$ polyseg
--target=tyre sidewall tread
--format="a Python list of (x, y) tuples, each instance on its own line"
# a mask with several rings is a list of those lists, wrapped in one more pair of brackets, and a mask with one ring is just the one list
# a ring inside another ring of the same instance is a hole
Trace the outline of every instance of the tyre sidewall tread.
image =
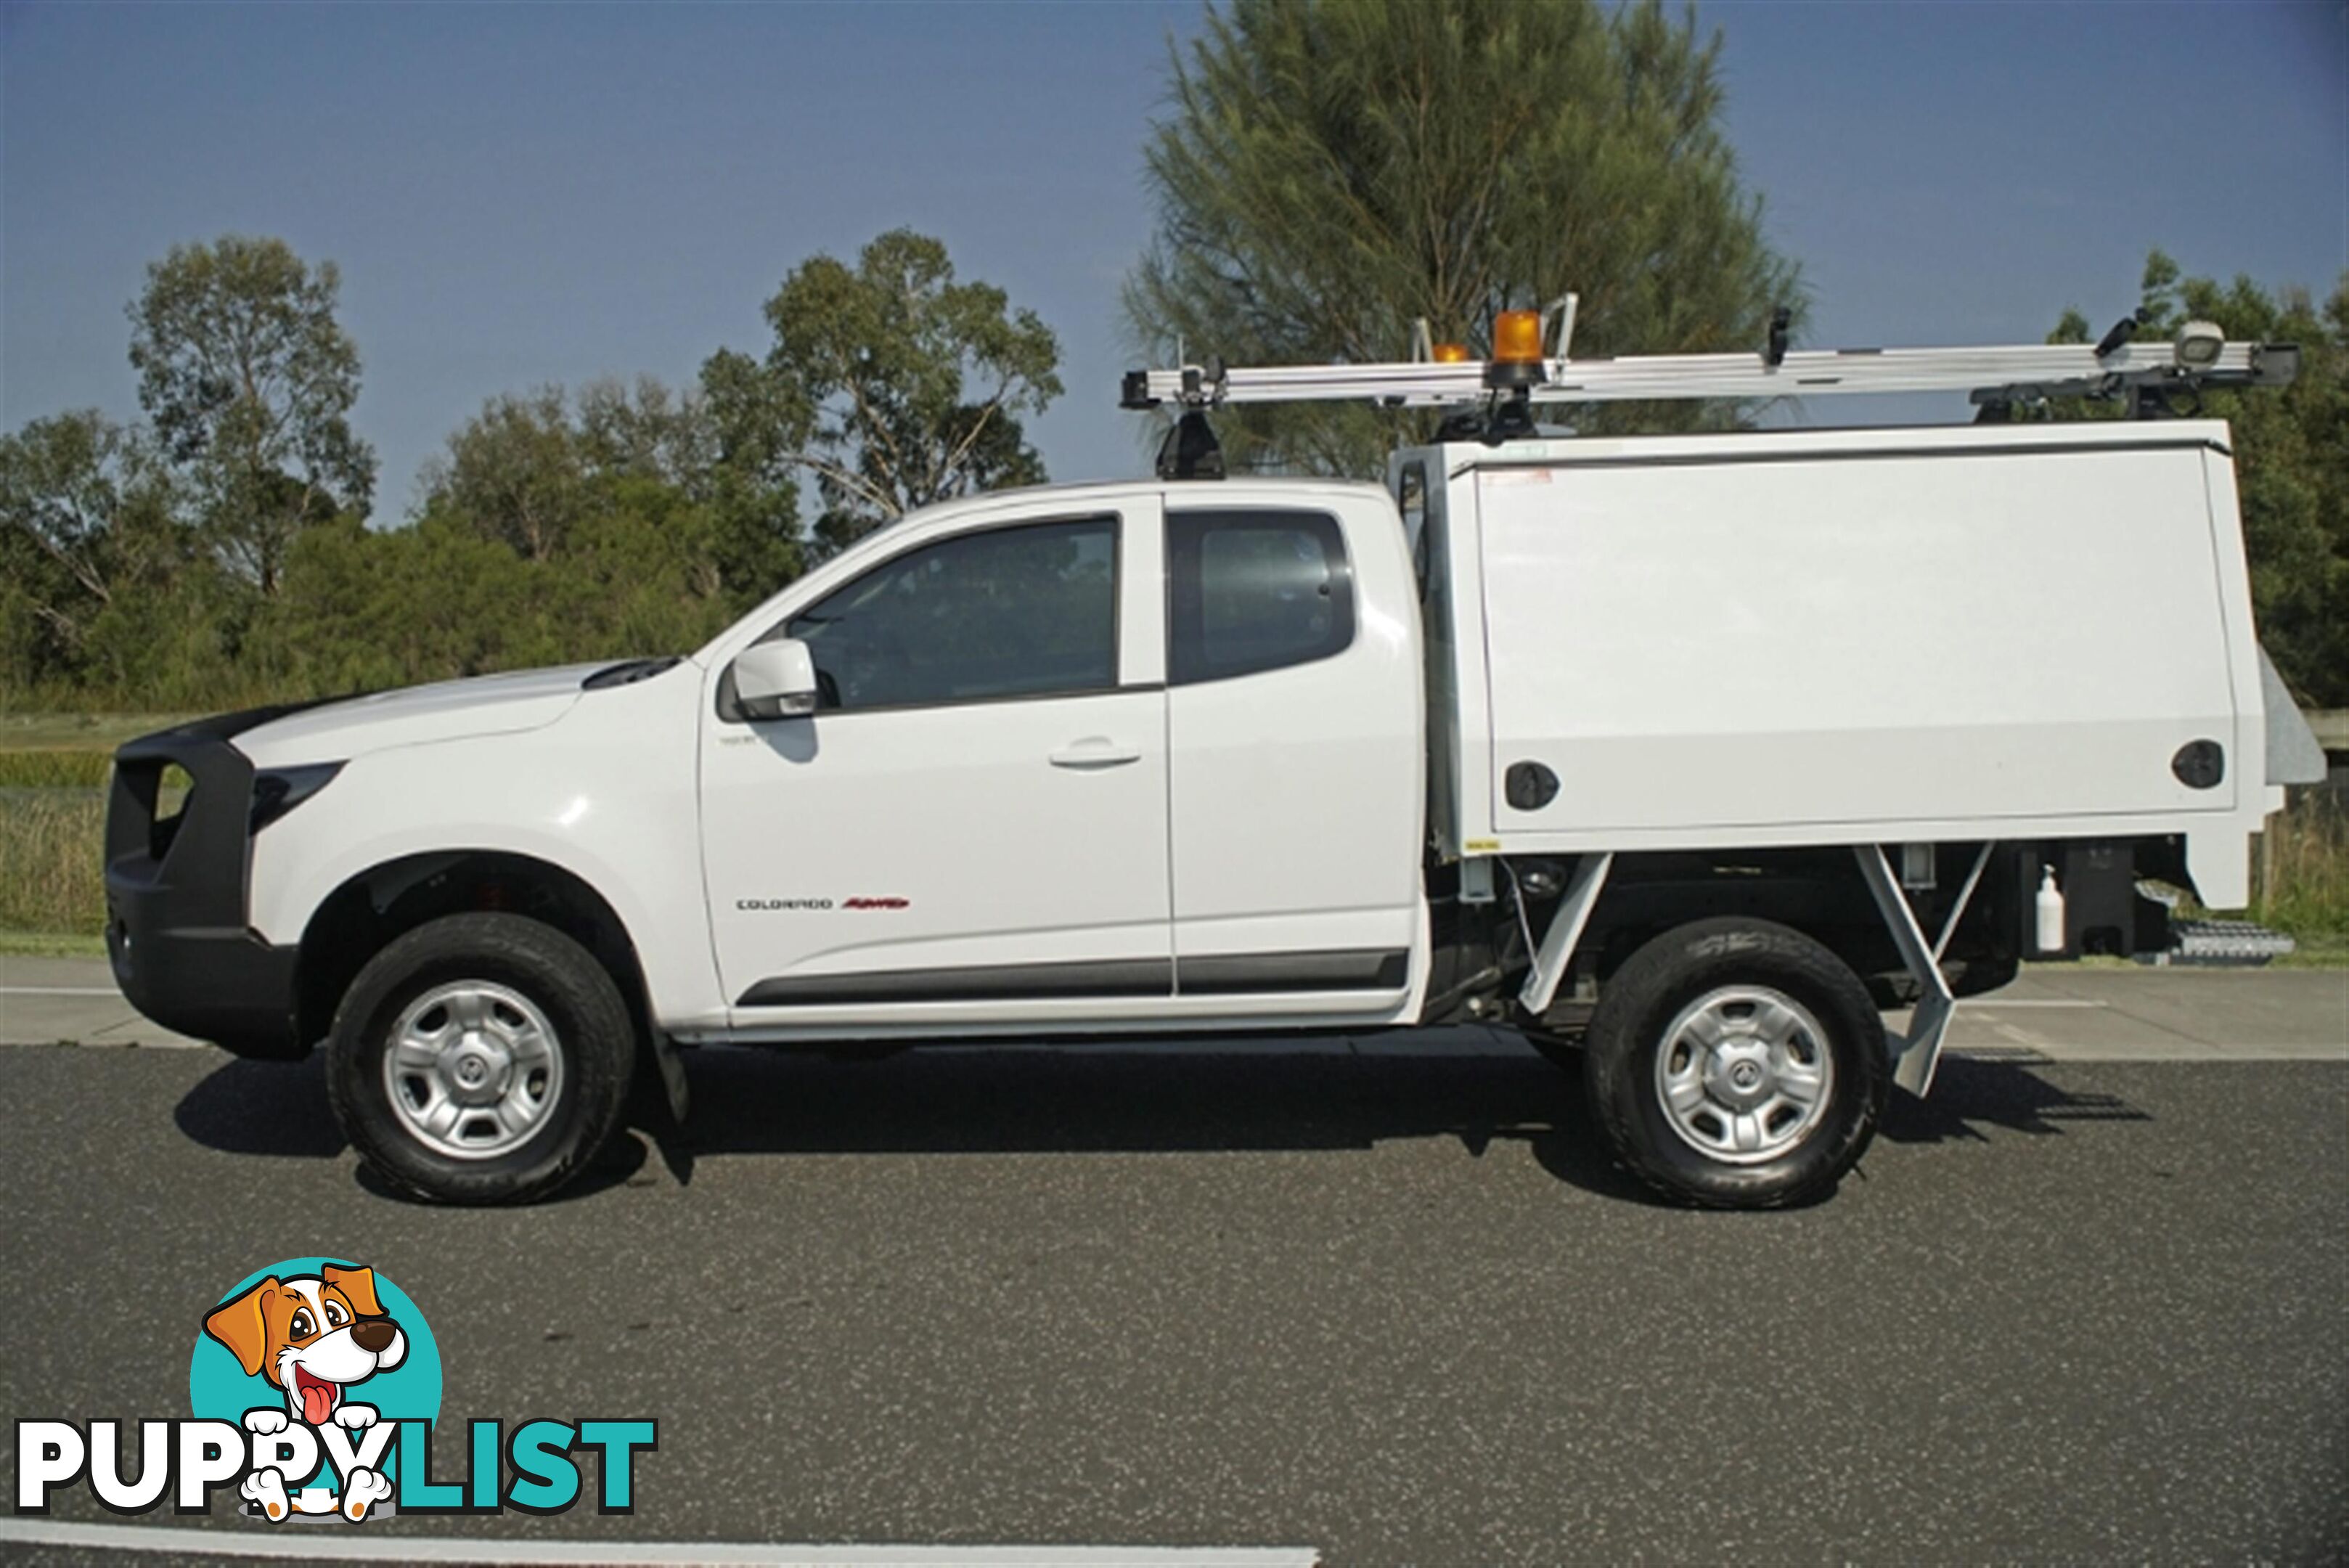
[[(326, 1055), (327, 1095), (338, 1122), (367, 1168), (409, 1195), (447, 1203), (474, 1205), (524, 1202), (550, 1194), (573, 1178), (616, 1131), (635, 1068), (636, 1032), (628, 1009), (610, 974), (585, 949), (554, 928), (520, 916), (479, 912), (446, 917), (416, 928), (388, 944), (362, 968), (337, 1009)], [(388, 1099), (381, 1071), (392, 1025), (404, 1007), (434, 984), (466, 979), (491, 981), (520, 991), (545, 1012), (564, 1052), (564, 1079), (553, 1118), (523, 1146), (485, 1160), (459, 1160), (429, 1149), (407, 1132)]]

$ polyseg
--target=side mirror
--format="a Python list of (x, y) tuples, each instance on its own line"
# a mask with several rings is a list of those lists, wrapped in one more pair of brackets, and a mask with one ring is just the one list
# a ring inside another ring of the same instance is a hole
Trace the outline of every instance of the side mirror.
[(737, 701), (743, 716), (753, 721), (811, 715), (818, 709), (819, 681), (812, 654), (803, 641), (786, 639), (757, 644), (739, 654), (732, 666)]

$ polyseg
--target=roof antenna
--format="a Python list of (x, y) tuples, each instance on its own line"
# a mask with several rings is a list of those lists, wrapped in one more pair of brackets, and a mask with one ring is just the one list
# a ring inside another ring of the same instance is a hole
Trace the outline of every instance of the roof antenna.
[(1765, 364), (1775, 369), (1782, 365), (1787, 352), (1791, 322), (1790, 306), (1780, 305), (1774, 309), (1770, 322), (1764, 355)]

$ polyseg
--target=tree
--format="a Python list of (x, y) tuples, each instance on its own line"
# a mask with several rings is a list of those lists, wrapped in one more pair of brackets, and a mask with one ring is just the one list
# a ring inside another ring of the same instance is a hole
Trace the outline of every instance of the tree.
[(12, 682), (78, 677), (90, 658), (94, 628), (124, 594), (168, 578), (185, 555), (185, 539), (173, 519), (170, 479), (150, 444), (91, 410), (32, 421), (17, 433), (0, 439), (0, 561), (12, 636), (7, 666)]
[(819, 546), (837, 547), (914, 508), (984, 488), (1040, 482), (1044, 465), (1026, 441), (1019, 415), (1040, 412), (1060, 392), (1057, 339), (1032, 310), (1010, 310), (1005, 291), (981, 282), (958, 283), (944, 244), (936, 240), (901, 229), (881, 235), (864, 247), (854, 268), (820, 254), (792, 271), (764, 309), (775, 338), (763, 362), (723, 350), (704, 366), (703, 383), (722, 432), (720, 457), (739, 472), (801, 468), (814, 473), (824, 507), (815, 524)]
[(265, 594), (274, 593), (286, 549), (299, 531), (340, 513), (365, 514), (371, 496), (376, 460), (347, 421), (360, 384), (357, 349), (334, 317), (340, 276), (332, 261), (308, 266), (282, 240), (227, 235), (210, 244), (179, 245), (149, 267), (146, 290), (129, 310), (135, 327), (129, 359), (140, 375), (140, 399), (167, 453), (194, 480), (204, 534), (225, 562)]
[[(2300, 376), (2287, 389), (2209, 392), (2198, 411), (2230, 422), (2234, 440), (2238, 484), (2260, 639), (2297, 699), (2313, 707), (2349, 707), (2349, 272), (2320, 309), (2303, 289), (2267, 290), (2242, 275), (2224, 286), (2210, 277), (2185, 277), (2172, 258), (2158, 248), (2150, 253), (2141, 279), (2141, 339), (2167, 338), (2187, 319), (2209, 319), (2234, 340), (2299, 343), (2303, 352)], [(2013, 417), (2059, 419), (2117, 418), (2125, 411), (2116, 402), (2064, 400), (2039, 409), (2019, 408)], [(2074, 308), (2064, 313), (2049, 341), (2086, 343), (2095, 336), (2086, 317)]]
[(526, 562), (509, 547), (434, 513), (407, 526), (373, 531), (345, 516), (305, 531), (287, 554), (284, 588), (270, 603), (247, 652), (247, 663), (264, 672), (272, 688), (288, 696), (367, 691), (562, 661), (564, 651), (540, 590), (545, 566)]
[(233, 662), (252, 596), (238, 592), (182, 517), (181, 489), (146, 431), (114, 425), (92, 410), (35, 421), (0, 441), (0, 688), (30, 698), (37, 689), (73, 689), (81, 701), (129, 702), (159, 709), (217, 706), (224, 693), (246, 694)]
[[(1654, 0), (1636, 0), (1611, 13), (1586, 0), (1229, 0), (1188, 52), (1169, 55), (1171, 111), (1146, 144), (1147, 180), (1159, 206), (1158, 234), (1124, 289), (1130, 331), (1145, 357), (1245, 363), (1317, 363), (1402, 358), (1423, 317), (1437, 337), (1486, 348), (1493, 313), (1580, 295), (1574, 348), (1580, 354), (1692, 352), (1762, 347), (1774, 306), (1804, 310), (1798, 269), (1764, 242), (1759, 198), (1744, 192), (1720, 127), (1719, 36), (1700, 41), (1692, 17), (1675, 24)], [(1237, 409), (1218, 421), (1226, 452), (1237, 462), (1375, 476), (1398, 434), (1423, 435), (1424, 417), (1350, 407), (1293, 405)], [(1593, 429), (1722, 423), (1731, 410), (1661, 405), (1592, 409), (1574, 422)]]
[(706, 415), (711, 464), (709, 474), (709, 501), (713, 514), (712, 556), (730, 602), (740, 614), (801, 574), (810, 555), (801, 532), (792, 437), (801, 432), (792, 413), (797, 402), (781, 395), (763, 366), (745, 355), (721, 350), (702, 367), (700, 405)]
[(565, 395), (560, 388), (547, 387), (524, 396), (497, 395), (448, 439), (446, 454), (428, 464), (421, 477), (427, 510), (449, 513), (483, 537), (504, 543), (526, 560), (543, 560), (555, 553), (587, 506), (588, 476), (571, 425)]
[(692, 493), (699, 499), (715, 459), (713, 431), (705, 399), (695, 389), (678, 395), (657, 379), (646, 374), (628, 385), (610, 377), (588, 383), (578, 394), (577, 427), (582, 449), (589, 463), (599, 472), (650, 478)]
[(304, 532), (288, 553), (284, 587), (260, 614), (243, 649), (243, 667), (284, 694), (320, 694), (418, 683), (522, 667), (690, 650), (710, 639), (733, 618), (713, 570), (714, 514), (678, 487), (646, 474), (598, 475), (598, 499), (571, 521), (559, 545), (544, 556), (528, 557), (438, 497), (409, 524), (378, 531), (345, 515)]
[(693, 542), (695, 579), (733, 609), (746, 609), (797, 574), (801, 559), (795, 487), (788, 465), (776, 465), (757, 452), (730, 458), (712, 398), (698, 391), (678, 395), (653, 377), (641, 377), (632, 385), (600, 379), (573, 395), (557, 386), (493, 398), (449, 439), (447, 452), (425, 472), (423, 514), (508, 546), (527, 562), (547, 562), (613, 544), (616, 529), (658, 526)]

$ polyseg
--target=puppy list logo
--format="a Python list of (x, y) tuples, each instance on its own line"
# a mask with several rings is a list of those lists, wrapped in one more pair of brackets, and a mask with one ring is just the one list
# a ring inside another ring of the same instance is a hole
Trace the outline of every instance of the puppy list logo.
[[(437, 1348), (413, 1303), (369, 1268), (318, 1260), (308, 1272), (292, 1261), (247, 1282), (206, 1314), (190, 1368), (191, 1407), (197, 1416), (235, 1420), (253, 1438), (275, 1439), (240, 1480), (240, 1495), (270, 1521), (339, 1512), (355, 1523), (392, 1495), (388, 1428), (374, 1437), (385, 1411), (367, 1400), (387, 1401), (392, 1417), (420, 1419), (428, 1428), (439, 1413), (441, 1377)], [(392, 1376), (409, 1364), (412, 1340), (401, 1319), (415, 1326), (416, 1365), (405, 1379)], [(373, 1384), (362, 1400), (346, 1392), (362, 1382)]]
[[(205, 1512), (212, 1492), (233, 1486), (245, 1511), (272, 1521), (340, 1517), (353, 1523), (392, 1511), (423, 1514), (567, 1511), (585, 1494), (579, 1450), (600, 1453), (599, 1511), (633, 1512), (633, 1458), (657, 1446), (653, 1419), (505, 1422), (475, 1418), (467, 1427), (468, 1473), (460, 1480), (435, 1479), (432, 1435), (443, 1392), (439, 1348), (415, 1303), (395, 1283), (364, 1265), (311, 1257), (285, 1261), (249, 1276), (203, 1314), (190, 1365), (191, 1420), (17, 1420), (16, 1513), (47, 1513), (51, 1489), (85, 1479), (100, 1504), (119, 1514), (146, 1512), (170, 1496), (178, 1513)], [(120, 1450), (125, 1424), (137, 1430), (138, 1469), (130, 1473)]]

